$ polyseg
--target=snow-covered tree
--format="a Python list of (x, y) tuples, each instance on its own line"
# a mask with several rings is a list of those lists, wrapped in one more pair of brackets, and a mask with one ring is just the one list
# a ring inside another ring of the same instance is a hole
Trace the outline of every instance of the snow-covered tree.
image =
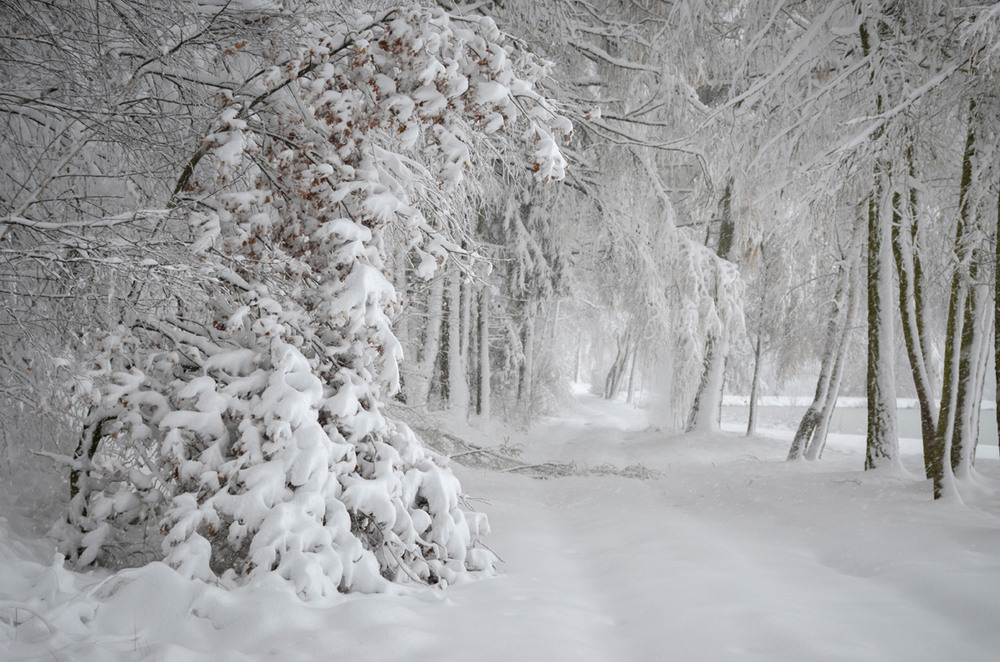
[[(215, 115), (191, 120), (186, 130), (202, 132), (195, 142), (171, 146), (173, 181), (157, 173), (147, 204), (157, 210), (111, 219), (95, 214), (78, 225), (36, 220), (46, 203), (27, 196), (4, 218), (8, 226), (98, 237), (116, 223), (170, 239), (175, 252), (165, 266), (152, 251), (132, 267), (183, 273), (178, 283), (123, 274), (119, 280), (126, 293), (94, 343), (100, 346), (77, 401), (91, 407), (73, 461), (71, 527), (64, 549), (79, 562), (133, 563), (161, 557), (188, 576), (236, 583), (278, 573), (306, 599), (344, 590), (387, 591), (391, 581), (450, 582), (465, 572), (488, 570), (494, 557), (476, 544), (486, 520), (462, 508), (459, 483), (403, 424), (387, 420), (381, 405), (398, 389), (401, 346), (390, 328), (397, 302), (384, 260), (394, 247), (421, 255), (421, 271), (429, 276), (457, 246), (464, 209), (455, 203), (463, 181), (484, 164), (479, 154), (489, 144), (538, 183), (562, 178), (566, 165), (558, 145), (571, 126), (535, 88), (548, 68), (485, 18), (453, 17), (441, 10), (409, 6), (368, 15), (343, 7), (338, 11), (304, 5), (286, 15), (277, 5), (236, 3), (190, 5), (170, 23), (156, 24), (166, 14), (153, 12), (138, 26), (156, 26), (127, 43), (157, 53), (155, 76), (143, 60), (133, 78), (166, 78), (181, 98), (189, 86), (215, 91), (201, 101)], [(180, 70), (169, 56), (182, 53), (194, 62), (211, 54), (221, 67)], [(91, 158), (73, 161), (79, 152), (67, 154), (59, 169), (90, 167)]]

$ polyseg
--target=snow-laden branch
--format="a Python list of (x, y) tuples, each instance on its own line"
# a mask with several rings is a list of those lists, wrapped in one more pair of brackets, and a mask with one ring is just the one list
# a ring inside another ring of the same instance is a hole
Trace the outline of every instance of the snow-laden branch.
[(170, 214), (170, 210), (148, 209), (150, 210), (139, 210), (102, 218), (90, 220), (68, 220), (59, 222), (47, 221), (38, 221), (14, 214), (0, 217), (0, 239), (4, 236), (5, 230), (4, 226), (13, 226), (38, 231), (64, 231), (86, 229), (101, 229), (133, 224), (140, 220), (158, 218)]
[(590, 58), (597, 61), (602, 61), (613, 66), (624, 69), (649, 72), (659, 75), (662, 73), (662, 68), (651, 66), (614, 56), (606, 52), (605, 50), (591, 44), (576, 42), (572, 42), (570, 45), (586, 55)]
[(911, 91), (905, 98), (892, 108), (878, 116), (860, 133), (848, 139), (825, 153), (822, 158), (827, 159), (834, 156), (842, 156), (865, 144), (876, 132), (885, 127), (888, 122), (905, 111), (927, 94), (968, 64), (970, 58), (965, 58), (948, 66), (919, 87)]

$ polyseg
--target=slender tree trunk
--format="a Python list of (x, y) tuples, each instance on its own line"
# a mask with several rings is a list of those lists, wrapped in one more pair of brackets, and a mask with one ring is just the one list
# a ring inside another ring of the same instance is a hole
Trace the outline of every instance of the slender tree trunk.
[[(910, 231), (910, 253), (912, 265), (912, 284), (916, 331), (927, 379), (930, 386), (928, 393), (931, 404), (931, 412), (935, 414), (934, 421), (936, 426), (937, 419), (934, 397), (936, 385), (940, 383), (941, 376), (934, 360), (934, 353), (926, 319), (928, 308), (925, 303), (926, 284), (922, 266), (922, 225), (919, 219), (918, 191), (916, 187), (910, 186), (908, 200), (909, 216), (911, 220)], [(910, 182), (916, 181), (916, 166), (911, 144), (908, 153)]]
[(876, 166), (875, 185), (869, 201), (868, 228), (868, 311), (867, 429), (865, 470), (870, 470), (899, 462), (893, 353), (894, 345), (892, 322), (892, 258), (888, 222), (891, 216), (882, 210), (883, 186), (883, 168)]
[(974, 406), (972, 410), (969, 456), (969, 466), (970, 470), (974, 469), (977, 448), (980, 437), (982, 404), (986, 381), (992, 350), (989, 339), (993, 332), (993, 318), (989, 311), (991, 295), (989, 286), (981, 286), (978, 290), (978, 302), (976, 308), (978, 312), (978, 337), (976, 353), (979, 358), (977, 365), (977, 375), (975, 383)]
[(830, 382), (822, 409), (819, 422), (805, 453), (805, 458), (811, 462), (820, 459), (826, 443), (829, 427), (838, 399), (848, 351), (849, 340), (853, 326), (857, 308), (857, 300), (858, 288), (856, 283), (858, 268), (857, 263), (852, 263), (849, 268), (849, 280), (847, 288), (848, 295), (845, 307), (845, 314), (836, 351), (836, 356)]
[(475, 299), (475, 290), (472, 281), (463, 279), (461, 290), (461, 327), (459, 351), (461, 364), (465, 367), (466, 405), (471, 412), (472, 386), (476, 369), (473, 365), (473, 359), (474, 351), (472, 346), (473, 322), (472, 313), (473, 303)]
[(962, 329), (958, 371), (959, 379), (956, 398), (955, 425), (950, 451), (951, 469), (957, 479), (968, 478), (970, 474), (972, 453), (975, 443), (975, 432), (981, 404), (978, 391), (982, 350), (982, 329), (979, 310), (984, 298), (980, 288), (975, 284), (978, 276), (980, 255), (979, 250), (973, 250), (970, 259), (969, 271), (970, 289), (966, 298)]
[(479, 353), (479, 386), (478, 413), (485, 420), (489, 420), (491, 416), (491, 369), (489, 351), (490, 319), (490, 296), (488, 288), (484, 287), (480, 293), (480, 304), (479, 337), (480, 342)]
[(627, 329), (618, 339), (616, 357), (608, 374), (605, 382), (604, 397), (607, 399), (615, 399), (622, 388), (622, 384), (631, 358), (632, 340), (631, 341), (632, 333)]
[(814, 397), (800, 422), (787, 456), (787, 460), (801, 459), (821, 418), (823, 406), (826, 401), (838, 348), (839, 331), (845, 311), (845, 302), (848, 298), (848, 291), (851, 284), (850, 273), (851, 266), (842, 260), (836, 291), (827, 320), (827, 325), (822, 359)]
[(994, 264), (994, 324), (993, 328), (994, 336), (994, 358), (996, 393), (996, 410), (995, 415), (997, 420), (998, 444), (1000, 444), (1000, 182), (998, 182), (998, 190), (995, 243)]
[(635, 397), (638, 356), (638, 342), (632, 352), (626, 403), (633, 406), (635, 402)]
[(393, 330), (403, 350), (403, 358), (400, 364), (400, 385), (399, 396), (409, 402), (409, 394), (411, 377), (409, 373), (410, 364), (413, 358), (414, 348), (411, 341), (412, 335), (412, 315), (411, 294), (408, 287), (408, 269), (394, 253), (397, 263), (393, 270), (395, 275), (394, 284), (395, 289), (402, 299), (401, 311), (393, 325)]
[(457, 269), (449, 281), (448, 338), (448, 381), (449, 407), (467, 411), (469, 404), (469, 391), (467, 379), (468, 368), (467, 363), (468, 332), (462, 323), (467, 306), (462, 297), (462, 286), (463, 274)]
[(554, 306), (554, 310), (552, 316), (552, 325), (549, 339), (553, 341), (555, 340), (558, 332), (558, 324), (560, 312), (561, 299), (556, 299)]
[(762, 333), (758, 332), (755, 343), (754, 358), (754, 365), (752, 377), (749, 404), (749, 412), (746, 436), (750, 437), (756, 434), (757, 407), (758, 393), (760, 382), (760, 375), (762, 351)]
[(970, 115), (963, 161), (954, 249), (957, 260), (953, 273), (945, 340), (944, 371), (940, 410), (931, 460), (931, 476), (933, 480), (934, 498), (938, 499), (954, 488), (950, 456), (958, 402), (958, 386), (961, 380), (960, 371), (960, 356), (963, 332), (963, 315), (968, 294), (968, 248), (965, 236), (970, 213), (968, 196), (972, 178), (972, 162), (975, 151), (975, 140), (973, 120), (975, 102), (970, 100)]
[[(936, 414), (933, 401), (933, 392), (921, 341), (918, 323), (924, 312), (919, 306), (923, 302), (917, 299), (915, 293), (924, 289), (917, 280), (918, 276), (915, 266), (918, 247), (912, 242), (917, 230), (911, 226), (917, 223), (912, 202), (915, 195), (911, 188), (908, 213), (902, 213), (902, 194), (896, 190), (893, 195), (893, 217), (892, 234), (893, 252), (899, 281), (899, 299), (903, 336), (919, 407), (924, 457), (925, 475), (931, 477), (930, 458), (933, 447), (936, 423)], [(912, 145), (907, 150), (907, 158), (911, 162), (910, 171), (912, 176)]]
[(411, 373), (407, 401), (409, 405), (420, 408), (427, 408), (431, 388), (435, 377), (434, 370), (438, 362), (442, 333), (444, 293), (444, 275), (437, 275), (429, 281), (426, 309), (426, 324), (423, 336), (423, 341), (419, 346)]
[(687, 432), (702, 431), (714, 432), (720, 429), (719, 413), (721, 410), (722, 394), (724, 386), (725, 356), (728, 352), (728, 344), (720, 339), (716, 339), (709, 344), (704, 362), (702, 377), (695, 400), (692, 406), (686, 428)]
[[(878, 128), (870, 140), (877, 154), (873, 171), (873, 188), (868, 201), (868, 334), (867, 401), (866, 470), (898, 462), (898, 437), (897, 433), (893, 351), (892, 315), (891, 230), (890, 225), (892, 216), (884, 211), (884, 179), (889, 173), (880, 153), (885, 128)], [(865, 57), (871, 56), (873, 51), (866, 19), (862, 19), (859, 28), (862, 50)], [(877, 25), (879, 36), (884, 39), (889, 35), (888, 25), (882, 19)], [(876, 94), (876, 114), (883, 113), (884, 101), (882, 92)], [(873, 64), (869, 80), (874, 87), (880, 90)]]
[(580, 383), (582, 380), (582, 364), (583, 352), (581, 335), (578, 331), (577, 338), (577, 348), (575, 366), (575, 379), (576, 383)]
[(524, 359), (521, 369), (521, 376), (519, 388), (519, 399), (521, 407), (530, 420), (533, 399), (534, 354), (536, 315), (537, 303), (529, 303), (522, 338)]
[[(720, 427), (720, 416), (724, 385), (725, 367), (729, 349), (729, 343), (724, 331), (718, 338), (708, 338), (702, 375), (687, 421), (686, 430), (718, 431)], [(728, 260), (733, 248), (735, 236), (735, 224), (731, 209), (732, 183), (730, 180), (725, 189), (720, 204), (720, 215), (721, 219), (717, 252), (719, 258)]]

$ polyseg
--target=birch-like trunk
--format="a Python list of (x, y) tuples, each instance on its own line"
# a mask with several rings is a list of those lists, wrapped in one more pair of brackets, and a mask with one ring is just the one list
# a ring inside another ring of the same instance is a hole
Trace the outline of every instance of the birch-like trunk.
[(950, 456), (956, 421), (956, 412), (958, 405), (958, 386), (961, 380), (960, 369), (960, 355), (962, 344), (964, 314), (969, 287), (969, 253), (965, 235), (970, 218), (970, 206), (968, 198), (972, 177), (972, 162), (975, 151), (975, 138), (973, 121), (975, 102), (970, 100), (970, 113), (962, 169), (954, 249), (957, 260), (953, 272), (948, 316), (946, 328), (943, 379), (940, 410), (930, 465), (935, 500), (954, 490), (954, 475), (951, 467)]
[[(962, 328), (958, 372), (959, 380), (956, 398), (955, 427), (950, 450), (951, 468), (957, 480), (970, 477), (972, 460), (977, 434), (979, 413), (981, 409), (981, 391), (979, 386), (984, 356), (982, 317), (980, 311), (985, 299), (982, 287), (972, 285), (967, 295)], [(980, 254), (978, 250), (972, 252), (969, 269), (970, 282), (975, 283), (979, 270)]]
[(428, 290), (426, 312), (426, 323), (422, 341), (416, 351), (407, 392), (407, 404), (419, 408), (427, 407), (441, 344), (442, 332), (444, 293), (444, 276), (438, 275), (428, 283)]
[[(922, 272), (917, 269), (919, 263), (917, 238), (916, 191), (911, 187), (908, 194), (907, 213), (903, 213), (903, 195), (897, 190), (893, 195), (893, 214), (892, 237), (893, 251), (899, 283), (899, 304), (904, 342), (919, 407), (924, 458), (925, 476), (931, 478), (930, 458), (934, 442), (936, 422), (936, 413), (933, 398), (933, 390), (923, 346), (919, 321), (924, 314), (922, 297), (918, 298), (917, 293), (923, 292)], [(910, 178), (914, 177), (913, 153), (911, 145), (907, 151)]]
[(883, 168), (877, 166), (874, 175), (876, 184), (869, 200), (868, 227), (868, 311), (867, 426), (865, 470), (899, 463), (894, 361), (893, 306), (892, 290), (891, 215), (883, 210)]
[(461, 271), (456, 270), (449, 280), (448, 291), (449, 303), (448, 316), (448, 403), (450, 408), (467, 411), (469, 406), (469, 391), (467, 379), (468, 369), (467, 361), (468, 333), (467, 327), (463, 327), (462, 321), (465, 316), (466, 304), (462, 296), (462, 282), (464, 277)]
[(478, 407), (478, 414), (485, 420), (489, 420), (491, 416), (491, 370), (489, 350), (490, 320), (490, 294), (488, 288), (484, 287), (480, 292), (479, 329), (479, 374), (478, 384), (479, 388)]
[(522, 335), (523, 354), (524, 358), (520, 373), (519, 401), (522, 411), (526, 413), (529, 419), (532, 411), (533, 397), (534, 354), (536, 313), (537, 303), (530, 303), (528, 309)]
[(746, 436), (750, 437), (756, 434), (757, 405), (760, 380), (760, 372), (762, 353), (762, 342), (761, 335), (759, 332), (755, 340), (754, 360), (754, 366), (752, 376), (749, 403), (748, 423), (747, 425)]
[[(725, 367), (729, 350), (729, 342), (724, 329), (718, 338), (708, 338), (702, 375), (697, 392), (688, 417), (686, 431), (698, 431), (717, 432), (720, 428), (720, 418), (724, 385)], [(731, 210), (732, 181), (725, 188), (720, 204), (720, 214), (721, 220), (717, 251), (718, 258), (728, 260), (733, 248), (735, 236), (735, 224)]]
[(408, 269), (399, 256), (400, 251), (393, 253), (394, 264), (393, 268), (394, 280), (393, 285), (402, 303), (400, 312), (396, 317), (393, 324), (393, 330), (403, 350), (403, 358), (400, 364), (400, 395), (407, 400), (410, 386), (409, 363), (413, 355), (413, 348), (411, 343), (412, 333), (412, 310), (410, 306), (410, 293), (408, 289)]
[(841, 320), (845, 313), (845, 305), (851, 283), (850, 274), (851, 264), (846, 265), (841, 261), (837, 288), (827, 320), (827, 327), (823, 345), (824, 349), (814, 397), (800, 422), (787, 456), (788, 461), (802, 458), (822, 417), (823, 407), (826, 402), (839, 346), (838, 340), (840, 336)]
[(996, 395), (996, 414), (998, 437), (998, 445), (1000, 445), (1000, 183), (998, 183), (998, 196), (996, 210), (996, 216), (994, 266), (994, 323), (993, 327), (994, 339), (994, 356)]
[(638, 365), (638, 347), (636, 343), (636, 347), (633, 350), (630, 368), (626, 402), (630, 405), (634, 405), (635, 401), (636, 388)]
[(719, 416), (721, 409), (726, 357), (728, 353), (728, 343), (719, 339), (710, 342), (703, 365), (702, 378), (687, 421), (686, 431), (716, 432), (720, 430), (720, 420)]
[[(868, 285), (867, 289), (868, 319), (867, 403), (866, 470), (899, 462), (894, 373), (894, 341), (892, 327), (892, 285), (891, 216), (884, 208), (884, 179), (889, 173), (881, 152), (886, 129), (879, 127), (872, 135), (871, 143), (875, 154), (872, 191), (868, 199)], [(887, 81), (876, 76), (877, 66), (880, 61), (876, 58), (872, 63), (870, 83), (877, 91), (875, 102), (877, 116), (884, 110), (883, 84)], [(867, 20), (863, 18), (859, 25), (859, 34), (864, 57), (874, 55)], [(880, 40), (887, 38), (891, 32), (883, 19), (876, 24)]]
[(849, 270), (848, 295), (845, 310), (845, 315), (840, 333), (833, 370), (818, 424), (810, 442), (805, 451), (805, 458), (811, 462), (820, 459), (826, 443), (830, 422), (837, 403), (846, 361), (848, 345), (856, 314), (858, 289), (856, 280), (858, 269), (857, 264), (852, 264)]
[(976, 307), (979, 312), (977, 354), (979, 358), (977, 365), (976, 389), (973, 401), (975, 405), (972, 411), (971, 431), (970, 436), (971, 442), (969, 457), (970, 470), (974, 469), (977, 448), (980, 437), (982, 404), (989, 365), (992, 354), (992, 349), (989, 339), (993, 332), (993, 318), (990, 310), (991, 294), (989, 286), (981, 285), (977, 290), (978, 302)]
[(618, 339), (616, 357), (609, 371), (605, 381), (604, 394), (605, 399), (615, 399), (622, 388), (622, 384), (631, 358), (632, 346), (632, 335), (629, 330), (625, 330)]

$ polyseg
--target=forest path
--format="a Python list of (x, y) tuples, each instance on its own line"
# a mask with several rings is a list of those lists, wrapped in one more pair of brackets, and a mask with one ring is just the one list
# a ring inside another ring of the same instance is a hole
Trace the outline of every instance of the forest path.
[[(863, 438), (832, 437), (826, 459), (818, 463), (786, 463), (787, 440), (730, 434), (670, 435), (650, 424), (648, 412), (578, 392), (576, 403), (560, 416), (541, 420), (524, 435), (504, 442), (523, 451), (516, 459), (525, 467), (571, 467), (548, 480), (457, 466), (465, 490), (489, 498), (488, 514), (495, 533), (487, 541), (505, 560), (496, 579), (456, 591), (454, 599), (503, 603), (515, 598), (503, 614), (509, 625), (531, 623), (517, 653), (529, 659), (826, 660), (934, 660), (949, 656), (965, 660), (992, 660), (1000, 637), (989, 624), (1000, 600), (983, 585), (1000, 581), (1000, 514), (996, 507), (997, 483), (985, 480), (969, 489), (968, 506), (931, 503), (923, 481), (909, 471), (863, 473)], [(978, 466), (991, 479), (1000, 478), (1000, 466), (988, 451)], [(905, 465), (919, 468), (919, 457), (906, 457)]]

